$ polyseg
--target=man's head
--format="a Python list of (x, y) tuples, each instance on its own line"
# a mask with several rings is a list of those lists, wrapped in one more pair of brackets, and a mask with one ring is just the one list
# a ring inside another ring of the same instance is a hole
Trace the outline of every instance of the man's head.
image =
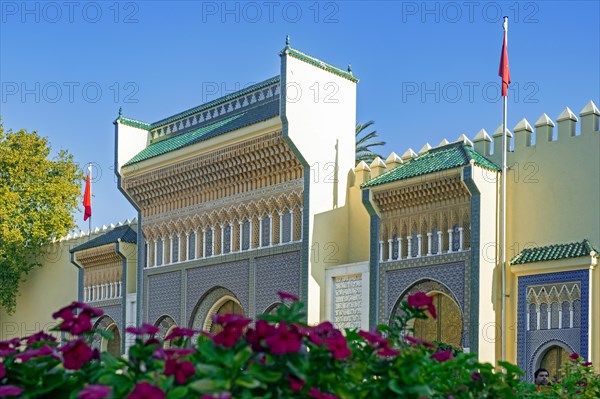
[(535, 371), (534, 375), (535, 381), (534, 381), (536, 385), (548, 385), (549, 383), (548, 379), (549, 379), (549, 371), (543, 368), (539, 368), (539, 369)]

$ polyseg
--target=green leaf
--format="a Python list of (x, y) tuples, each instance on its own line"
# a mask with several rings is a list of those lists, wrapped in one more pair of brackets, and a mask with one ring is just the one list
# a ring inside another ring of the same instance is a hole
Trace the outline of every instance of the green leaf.
[(187, 387), (179, 386), (181, 387), (177, 387), (171, 392), (167, 395), (166, 399), (179, 399), (183, 398), (188, 394), (189, 390)]
[(218, 387), (217, 381), (212, 379), (207, 378), (195, 381), (188, 385), (190, 386), (188, 387), (198, 392), (204, 393), (209, 392), (214, 392)]

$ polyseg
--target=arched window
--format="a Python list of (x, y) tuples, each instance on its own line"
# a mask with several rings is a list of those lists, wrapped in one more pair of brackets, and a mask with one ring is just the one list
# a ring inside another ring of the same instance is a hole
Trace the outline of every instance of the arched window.
[(190, 260), (195, 259), (196, 237), (196, 233), (192, 231), (189, 235), (188, 240), (188, 260)]
[(437, 311), (437, 318), (428, 317), (427, 319), (417, 319), (414, 323), (414, 332), (415, 336), (430, 342), (435, 341), (445, 342), (459, 348), (461, 347), (462, 331), (462, 319), (460, 309), (454, 300), (446, 295), (441, 293), (435, 293), (431, 295)]
[(413, 230), (411, 237), (411, 257), (417, 257), (419, 250), (418, 252), (419, 247), (419, 243), (416, 230)]
[(224, 226), (224, 231), (223, 238), (224, 236), (224, 241), (222, 244), (223, 248), (222, 253), (226, 254), (231, 252), (231, 225), (227, 224), (229, 225)]
[(580, 300), (576, 300), (574, 301), (573, 302), (573, 328), (577, 328), (581, 327), (581, 302)]
[(156, 243), (156, 249), (157, 247), (156, 254), (156, 266), (161, 266), (163, 263), (163, 250), (164, 242), (162, 238), (160, 238)]
[(541, 330), (548, 329), (548, 306), (545, 302), (540, 305), (540, 324), (539, 329)]
[(399, 256), (399, 242), (397, 234), (395, 234), (393, 235), (392, 244), (392, 258), (393, 260), (397, 260)]
[(242, 250), (248, 250), (250, 245), (250, 223), (247, 219), (242, 225)]
[(455, 252), (459, 251), (460, 247), (460, 235), (459, 226), (460, 225), (456, 224), (453, 226), (452, 233), (452, 251)]
[(562, 328), (570, 328), (570, 305), (568, 301), (563, 301), (561, 305), (562, 315)]
[(439, 229), (435, 226), (432, 230), (432, 235), (431, 239), (432, 241), (431, 254), (438, 254), (439, 250), (439, 237), (438, 233)]
[(537, 318), (536, 305), (532, 302), (529, 306), (529, 330), (533, 331), (538, 329), (537, 322)]
[(562, 366), (565, 362), (569, 360), (570, 353), (566, 350), (560, 346), (556, 345), (549, 348), (543, 356), (540, 363), (540, 367), (548, 370), (550, 375), (551, 379), (557, 378), (557, 379), (561, 377), (561, 370)]
[(270, 217), (266, 216), (261, 221), (261, 240), (260, 246), (263, 247), (269, 246), (270, 240), (271, 229), (270, 222), (271, 221)]
[(557, 302), (553, 302), (551, 305), (551, 329), (555, 329), (559, 328), (559, 306)]
[(285, 212), (284, 212), (282, 217), (283, 223), (282, 230), (283, 228), (282, 241), (282, 242), (286, 243), (291, 241), (291, 232), (292, 224), (291, 226), (292, 216), (291, 211), (287, 211)]
[(205, 232), (205, 245), (204, 243), (205, 252), (204, 250), (205, 257), (209, 257), (213, 255), (213, 251), (212, 253), (213, 247), (212, 245), (213, 241), (213, 230), (208, 228)]
[(171, 255), (171, 263), (175, 263), (179, 262), (179, 235), (175, 235), (173, 238), (172, 244)]

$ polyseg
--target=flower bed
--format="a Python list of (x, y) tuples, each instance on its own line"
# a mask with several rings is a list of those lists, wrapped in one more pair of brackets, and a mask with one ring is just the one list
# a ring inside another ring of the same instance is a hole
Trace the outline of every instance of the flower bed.
[(108, 334), (92, 330), (92, 320), (103, 312), (76, 301), (52, 315), (60, 321), (55, 330), (68, 333), (72, 338), (61, 344), (52, 336), (42, 332), (23, 338), (0, 342), (0, 398), (51, 398), (90, 399), (113, 398), (141, 399), (314, 398), (318, 399), (373, 398), (566, 398), (600, 398), (600, 379), (576, 353), (564, 368), (565, 379), (541, 390), (521, 379), (522, 371), (508, 363), (500, 363), (502, 370), (498, 371), (492, 365), (478, 362), (476, 355), (463, 353), (446, 345), (426, 342), (407, 334), (410, 320), (437, 316), (429, 296), (418, 292), (401, 305), (404, 316), (392, 327), (382, 325), (375, 331), (338, 330), (328, 321), (312, 327), (305, 324), (304, 305), (291, 294), (279, 293), (288, 306), (280, 306), (275, 315), (261, 315), (252, 326), (250, 319), (237, 315), (217, 315), (213, 320), (222, 330), (215, 334), (177, 327), (164, 339), (171, 342), (167, 349), (155, 336), (159, 328), (145, 324), (138, 328), (127, 328), (127, 332), (136, 336), (127, 359), (92, 350), (90, 343), (94, 334)]

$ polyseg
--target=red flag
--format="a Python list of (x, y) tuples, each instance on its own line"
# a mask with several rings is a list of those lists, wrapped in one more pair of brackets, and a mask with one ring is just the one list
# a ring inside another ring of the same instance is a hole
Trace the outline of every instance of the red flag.
[(83, 200), (84, 212), (84, 221), (86, 221), (92, 215), (91, 202), (91, 166), (89, 166), (86, 178), (86, 182)]
[(504, 27), (504, 38), (501, 55), (499, 71), (499, 75), (502, 79), (502, 96), (505, 97), (507, 96), (508, 86), (511, 82), (509, 64), (507, 48), (507, 38), (506, 21)]

